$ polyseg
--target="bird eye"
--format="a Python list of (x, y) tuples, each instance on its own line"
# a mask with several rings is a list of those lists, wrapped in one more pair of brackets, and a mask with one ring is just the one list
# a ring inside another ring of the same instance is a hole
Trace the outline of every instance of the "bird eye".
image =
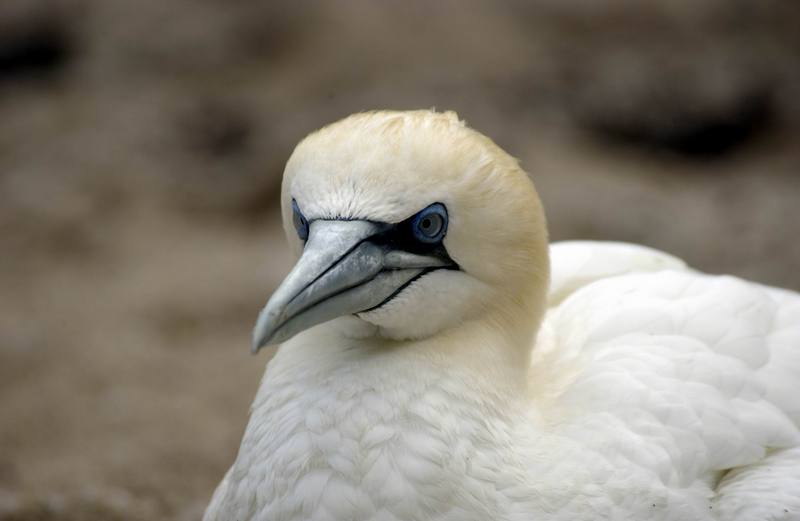
[(309, 224), (306, 218), (302, 214), (296, 201), (293, 198), (292, 202), (293, 218), (293, 224), (297, 232), (298, 236), (301, 240), (306, 241), (308, 237), (309, 231)]
[(412, 225), (412, 230), (415, 238), (421, 242), (430, 244), (441, 241), (444, 237), (447, 231), (448, 215), (445, 206), (440, 203), (434, 203), (420, 212), (413, 218)]

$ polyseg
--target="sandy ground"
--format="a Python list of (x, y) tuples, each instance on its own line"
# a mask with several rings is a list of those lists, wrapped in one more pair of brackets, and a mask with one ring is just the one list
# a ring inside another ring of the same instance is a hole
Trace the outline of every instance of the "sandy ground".
[(800, 12), (791, 2), (764, 2), (732, 13), (723, 1), (604, 2), (418, 3), (256, 3), (215, 0), (84, 0), (49, 2), (7, 0), (0, 4), (0, 489), (0, 520), (198, 519), (216, 483), (235, 456), (248, 411), (269, 353), (251, 357), (247, 347), (255, 315), (291, 264), (278, 220), (277, 196), (282, 168), (294, 144), (310, 130), (355, 111), (373, 108), (435, 107), (454, 110), (523, 161), (547, 206), (553, 240), (580, 238), (635, 241), (668, 250), (706, 271), (727, 273), (800, 290), (800, 208), (800, 38), (795, 34)]

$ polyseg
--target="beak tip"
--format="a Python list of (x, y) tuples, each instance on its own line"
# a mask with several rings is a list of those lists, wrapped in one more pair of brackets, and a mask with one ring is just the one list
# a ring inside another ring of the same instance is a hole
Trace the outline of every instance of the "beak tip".
[(257, 329), (254, 333), (251, 345), (251, 354), (256, 355), (260, 350), (260, 349), (267, 345), (272, 335), (266, 336), (263, 333), (258, 335), (259, 331)]

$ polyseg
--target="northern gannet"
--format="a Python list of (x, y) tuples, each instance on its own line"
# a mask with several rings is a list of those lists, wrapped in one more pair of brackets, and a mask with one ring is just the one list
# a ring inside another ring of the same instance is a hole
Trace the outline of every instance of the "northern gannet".
[(681, 260), (648, 248), (618, 243), (572, 242), (548, 246), (545, 217), (533, 183), (513, 158), (450, 112), (413, 111), (359, 113), (312, 133), (297, 146), (286, 166), (281, 195), (285, 232), (299, 260), (261, 312), (254, 333), (254, 348), (284, 342), (266, 368), (236, 460), (217, 489), (205, 514), (205, 521), (326, 521), (763, 520), (800, 520), (800, 295), (727, 276), (711, 276), (688, 269)]

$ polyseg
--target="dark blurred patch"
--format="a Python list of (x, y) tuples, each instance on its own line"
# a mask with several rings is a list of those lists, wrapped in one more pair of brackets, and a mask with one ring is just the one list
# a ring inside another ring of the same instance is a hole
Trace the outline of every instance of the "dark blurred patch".
[(180, 122), (180, 130), (187, 146), (194, 152), (200, 153), (209, 157), (223, 157), (241, 153), (247, 146), (253, 131), (253, 124), (243, 107), (238, 106), (217, 100), (209, 100), (200, 103), (190, 111), (186, 115)]
[(0, 31), (0, 81), (7, 81), (22, 78), (35, 78), (48, 77), (62, 70), (71, 58), (74, 49), (68, 33), (58, 22), (49, 19), (12, 30), (6, 30)]
[[(266, 159), (259, 174), (259, 181), (241, 202), (238, 208), (238, 218), (248, 225), (261, 225), (263, 217), (274, 210), (280, 203), (280, 194), (284, 168), (286, 161), (291, 153), (291, 149), (284, 151), (276, 152)], [(275, 211), (275, 215), (279, 215), (280, 211)]]
[(608, 118), (608, 113), (592, 119), (584, 119), (585, 126), (602, 137), (631, 145), (669, 152), (696, 159), (714, 159), (732, 152), (769, 128), (773, 113), (770, 96), (763, 91), (742, 95), (724, 110), (704, 110), (700, 107), (665, 107), (657, 110), (661, 113), (660, 117), (652, 118), (652, 110), (644, 110), (640, 119), (635, 114), (617, 119)]
[(257, 220), (268, 210), (273, 207), (279, 193), (283, 165), (290, 151), (280, 150), (280, 141), (266, 125), (257, 125), (258, 112), (251, 107), (236, 101), (219, 97), (197, 101), (177, 117), (176, 129), (179, 146), (183, 148), (186, 164), (175, 169), (178, 174), (170, 182), (170, 191), (182, 209), (199, 215), (232, 217), (236, 219)]
[(279, 200), (281, 182), (282, 162), (280, 169), (270, 167), (271, 161), (259, 154), (223, 165), (198, 169), (191, 180), (185, 175), (180, 175), (170, 180), (167, 186), (172, 203), (183, 212), (190, 216), (198, 218), (231, 219), (246, 225), (263, 225), (262, 217), (275, 207)]
[(90, 230), (91, 225), (76, 218), (55, 219), (45, 216), (28, 214), (9, 217), (0, 221), (0, 229), (8, 239), (7, 243), (14, 251), (28, 255), (34, 254), (43, 258), (58, 259), (63, 262), (69, 260), (79, 261), (84, 264), (98, 252), (97, 244), (91, 235)]
[(313, 1), (303, 0), (288, 4), (270, 3), (258, 3), (246, 4), (245, 10), (249, 13), (241, 17), (236, 27), (236, 39), (237, 43), (234, 47), (234, 51), (246, 56), (255, 57), (269, 63), (272, 67), (276, 66), (278, 61), (288, 56), (294, 50), (308, 39), (307, 31), (312, 30), (316, 21)]

